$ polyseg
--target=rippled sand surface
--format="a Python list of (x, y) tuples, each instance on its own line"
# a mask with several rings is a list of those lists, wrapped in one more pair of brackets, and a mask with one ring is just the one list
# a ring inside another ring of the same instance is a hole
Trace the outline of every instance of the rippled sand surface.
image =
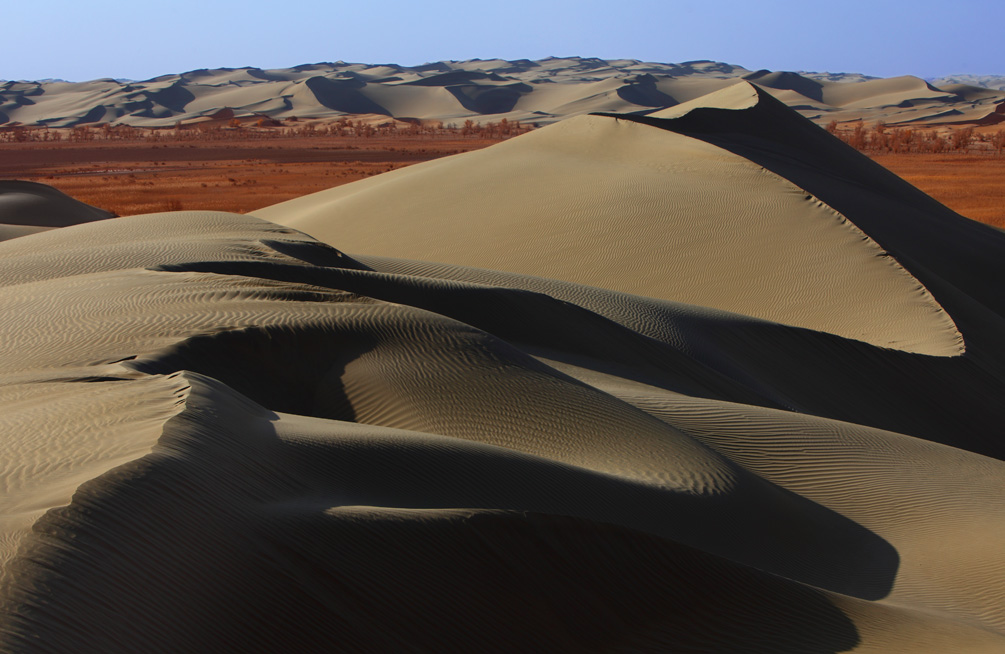
[[(572, 119), (489, 148), (415, 166), (258, 211), (254, 216), (192, 211), (109, 219), (33, 185), (0, 187), (0, 222), (51, 228), (0, 242), (0, 650), (14, 652), (338, 651), (353, 652), (999, 652), (1005, 649), (1005, 458), (1004, 232), (965, 220), (844, 146), (757, 87), (743, 83), (654, 117), (594, 115)], [(4, 220), (4, 194), (19, 193), (17, 220)]]

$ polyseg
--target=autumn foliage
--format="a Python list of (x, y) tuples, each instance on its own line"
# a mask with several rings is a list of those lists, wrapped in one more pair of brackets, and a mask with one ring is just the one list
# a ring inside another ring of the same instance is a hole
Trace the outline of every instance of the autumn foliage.
[(365, 121), (346, 116), (333, 121), (303, 121), (296, 119), (277, 120), (265, 117), (244, 121), (234, 118), (224, 123), (210, 121), (186, 125), (179, 123), (170, 128), (138, 128), (127, 125), (78, 126), (71, 128), (55, 128), (16, 126), (0, 127), (0, 143), (36, 142), (43, 143), (105, 141), (189, 142), (196, 141), (261, 140), (322, 137), (369, 138), (432, 137), (487, 139), (504, 139), (530, 131), (534, 126), (503, 118), (499, 121), (479, 123), (469, 119), (460, 126), (453, 124), (444, 125), (441, 121), (421, 121), (416, 119), (388, 120), (383, 122)]
[(833, 120), (825, 129), (849, 145), (863, 152), (900, 154), (905, 153), (956, 153), (1005, 155), (1005, 129), (994, 132), (977, 132), (973, 126), (961, 126), (952, 128), (928, 129), (905, 127), (890, 127), (881, 120), (871, 125), (859, 120), (842, 126)]

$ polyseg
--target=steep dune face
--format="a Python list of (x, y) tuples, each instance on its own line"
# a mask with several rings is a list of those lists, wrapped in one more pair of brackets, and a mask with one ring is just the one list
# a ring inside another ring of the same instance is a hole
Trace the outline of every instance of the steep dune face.
[[(859, 153), (832, 138), (806, 120), (801, 119), (762, 90), (737, 86), (706, 98), (646, 116), (627, 118), (717, 145), (793, 182), (846, 216), (932, 289), (947, 282), (1005, 318), (1005, 299), (994, 281), (1000, 273), (1000, 253), (1005, 244), (1005, 233), (961, 217)], [(959, 294), (945, 293), (946, 302)]]
[[(589, 116), (541, 130), (477, 153), (418, 166), (261, 211), (270, 218), (206, 212), (179, 212), (88, 222), (30, 235), (0, 243), (0, 484), (0, 649), (13, 652), (352, 651), (932, 652), (997, 652), (1005, 648), (1005, 573), (998, 564), (1005, 536), (1005, 448), (998, 435), (1005, 418), (1005, 359), (999, 310), (957, 258), (973, 239), (987, 241), (975, 255), (1001, 277), (1004, 246), (906, 187), (874, 174), (854, 157), (801, 133), (804, 122), (763, 92), (744, 84), (659, 118)], [(331, 245), (274, 221), (309, 227)], [(890, 205), (905, 216), (881, 220)]]

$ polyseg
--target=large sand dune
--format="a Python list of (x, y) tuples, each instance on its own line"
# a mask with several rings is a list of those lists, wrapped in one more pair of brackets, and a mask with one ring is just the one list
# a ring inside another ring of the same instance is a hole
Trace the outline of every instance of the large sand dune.
[[(705, 60), (673, 64), (572, 57), (532, 61), (479, 60), (438, 62), (414, 67), (337, 62), (303, 65), (288, 69), (263, 70), (255, 68), (199, 70), (141, 81), (95, 80), (81, 83), (12, 81), (0, 84), (0, 124), (42, 125), (52, 127), (110, 123), (163, 128), (212, 116), (268, 116), (272, 118), (332, 118), (349, 114), (372, 114), (398, 118), (437, 120), (447, 122), (515, 120), (543, 124), (592, 112), (645, 113), (670, 107), (730, 85), (744, 77), (817, 122), (884, 119), (890, 124), (975, 122), (1002, 119), (994, 110), (1005, 101), (1001, 88), (974, 90), (959, 87), (957, 80), (946, 80), (947, 86), (934, 86), (915, 76), (879, 79), (853, 74), (752, 71), (733, 65)], [(994, 86), (993, 80), (966, 75), (966, 82)]]
[[(953, 354), (963, 345), (951, 320), (920, 283), (854, 223), (815, 196), (752, 161), (704, 141), (675, 133), (672, 122), (645, 125), (608, 116), (587, 116), (571, 119), (493, 148), (418, 165), (257, 211), (259, 217), (290, 225), (352, 252), (424, 260), (541, 276), (661, 299), (700, 305), (865, 340), (880, 345), (938, 354)], [(695, 102), (731, 104), (742, 114), (761, 97), (752, 85), (741, 83)], [(829, 140), (828, 147), (843, 153), (843, 145)]]
[[(261, 210), (255, 216), (189, 211), (97, 221), (84, 204), (74, 224), (0, 242), (0, 408), (0, 650), (17, 652), (339, 651), (360, 652), (1000, 652), (1005, 646), (1005, 444), (1000, 437), (1005, 418), (1005, 307), (999, 287), (1005, 268), (1005, 233), (960, 218), (812, 125), (761, 88), (743, 82), (653, 116), (593, 115), (571, 119), (483, 150), (411, 167)], [(45, 224), (45, 210), (6, 220), (0, 192), (0, 223)]]

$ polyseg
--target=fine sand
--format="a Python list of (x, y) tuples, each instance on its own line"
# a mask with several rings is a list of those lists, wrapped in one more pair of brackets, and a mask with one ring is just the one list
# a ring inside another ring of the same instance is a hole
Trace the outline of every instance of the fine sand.
[[(413, 166), (242, 215), (191, 210), (112, 219), (41, 186), (10, 183), (0, 187), (0, 223), (49, 229), (0, 242), (0, 480), (0, 650), (14, 652), (341, 651), (352, 652), (536, 652), (991, 653), (1005, 650), (1005, 442), (1005, 367), (1004, 232), (961, 218), (802, 118), (761, 86), (742, 81), (652, 115), (583, 115), (481, 150)], [(503, 75), (509, 62), (479, 62)], [(436, 74), (471, 73), (459, 65)]]

